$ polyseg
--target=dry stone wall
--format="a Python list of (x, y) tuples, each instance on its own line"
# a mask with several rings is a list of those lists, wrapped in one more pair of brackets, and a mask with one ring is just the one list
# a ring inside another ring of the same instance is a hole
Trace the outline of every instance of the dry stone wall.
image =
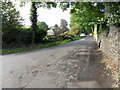
[(104, 31), (101, 32), (98, 36), (98, 41), (97, 42), (100, 48), (110, 59), (116, 61), (114, 62), (118, 63), (118, 61), (120, 58), (120, 47), (119, 49), (120, 43), (120, 28), (119, 27), (111, 26), (109, 31), (104, 30)]

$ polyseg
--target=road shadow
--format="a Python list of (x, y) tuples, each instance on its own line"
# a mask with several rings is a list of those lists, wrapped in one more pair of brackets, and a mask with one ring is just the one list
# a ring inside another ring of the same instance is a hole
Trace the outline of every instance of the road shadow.
[[(91, 88), (110, 88), (112, 83), (111, 84), (112, 80), (110, 75), (106, 78), (105, 76), (109, 73), (111, 72), (109, 70), (105, 71), (104, 64), (102, 64), (100, 63), (103, 58), (103, 54), (99, 49), (99, 48), (96, 43), (91, 43), (93, 44), (88, 43), (90, 44), (82, 45), (80, 46), (82, 47), (77, 48), (76, 51), (71, 51), (65, 56), (60, 59), (63, 60), (63, 63), (61, 63), (60, 67), (64, 66), (65, 67), (61, 69), (67, 74), (67, 78), (69, 79), (68, 82), (68, 88), (69, 86), (72, 88), (76, 87), (78, 88), (83, 87), (81, 88), (86, 88), (86, 87)], [(108, 81), (109, 79), (109, 83), (105, 81)], [(84, 84), (88, 85), (85, 87), (85, 85)], [(72, 86), (73, 84), (73, 87), (70, 86)], [(106, 83), (103, 83), (104, 82)]]

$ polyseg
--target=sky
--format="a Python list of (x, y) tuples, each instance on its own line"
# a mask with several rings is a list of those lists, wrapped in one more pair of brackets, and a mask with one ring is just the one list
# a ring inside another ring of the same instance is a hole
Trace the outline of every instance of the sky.
[[(69, 25), (70, 21), (70, 14), (69, 13), (70, 9), (68, 9), (68, 10), (63, 12), (63, 10), (57, 7), (58, 8), (52, 8), (49, 10), (50, 9), (38, 8), (37, 12), (38, 10), (38, 21), (43, 21), (47, 23), (48, 26), (49, 24), (49, 27), (54, 26), (56, 24), (60, 25), (60, 21), (61, 19), (65, 19), (68, 23)], [(31, 23), (29, 18), (30, 16), (30, 10), (31, 6), (29, 1), (24, 7), (20, 7), (19, 5), (19, 1), (17, 1), (12, 3), (15, 4), (16, 9), (20, 11), (20, 13), (21, 17), (25, 20), (24, 23), (26, 25), (30, 25)]]

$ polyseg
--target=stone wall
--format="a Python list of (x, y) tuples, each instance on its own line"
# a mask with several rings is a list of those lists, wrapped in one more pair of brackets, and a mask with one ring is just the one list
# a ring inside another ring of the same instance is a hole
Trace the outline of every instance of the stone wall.
[(114, 60), (117, 64), (118, 62), (119, 56), (120, 54), (119, 49), (120, 51), (119, 45), (120, 47), (120, 43), (119, 40), (120, 42), (120, 37), (119, 32), (120, 34), (120, 28), (113, 26), (111, 26), (109, 31), (103, 30), (105, 31), (103, 31), (98, 35), (98, 39), (97, 42), (100, 48), (103, 52), (104, 53), (112, 60)]

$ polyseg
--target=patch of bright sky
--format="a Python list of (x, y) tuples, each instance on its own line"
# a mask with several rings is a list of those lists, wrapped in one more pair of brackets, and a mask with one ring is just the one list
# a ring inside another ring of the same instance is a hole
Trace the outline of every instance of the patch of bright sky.
[[(60, 25), (60, 21), (61, 19), (65, 19), (68, 23), (69, 25), (70, 21), (70, 14), (69, 13), (70, 9), (68, 9), (68, 10), (63, 12), (63, 10), (57, 7), (57, 8), (46, 9), (44, 8), (38, 8), (38, 21), (42, 21), (46, 22), (49, 26), (50, 28), (50, 26), (54, 26), (55, 24)], [(23, 24), (28, 25), (32, 24), (31, 23), (29, 18), (30, 16), (30, 11), (31, 5), (29, 1), (24, 7), (20, 7), (19, 5), (19, 1), (15, 1), (17, 2), (13, 2), (16, 6), (17, 10), (21, 11), (20, 12), (21, 17), (25, 20), (24, 21)]]

